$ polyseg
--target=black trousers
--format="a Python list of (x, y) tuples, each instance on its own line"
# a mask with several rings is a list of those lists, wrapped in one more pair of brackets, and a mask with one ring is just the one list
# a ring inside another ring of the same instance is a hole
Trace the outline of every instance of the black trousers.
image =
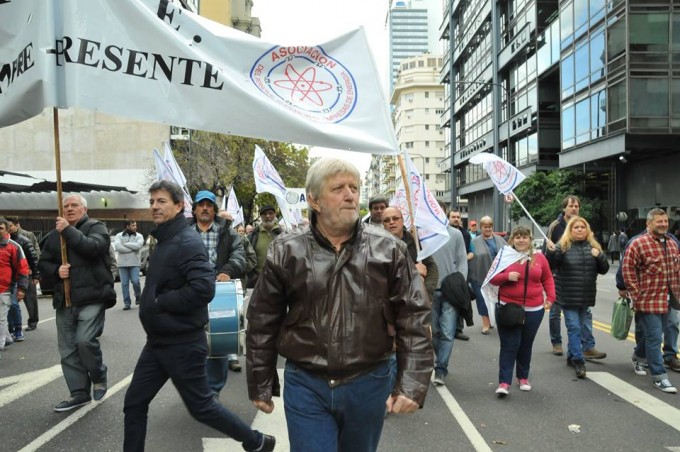
[(29, 282), (28, 287), (23, 300), (27, 310), (28, 315), (27, 324), (29, 326), (33, 326), (37, 324), (39, 320), (38, 310), (38, 306), (37, 289), (35, 285), (31, 279)]
[(152, 346), (147, 343), (142, 351), (134, 371), (133, 378), (125, 396), (124, 407), (124, 452), (144, 451), (149, 405), (158, 392), (170, 378), (173, 382), (190, 414), (197, 420), (242, 443), (245, 450), (255, 450), (261, 443), (263, 434), (254, 430), (233, 413), (225, 408), (214, 398), (208, 385), (206, 368), (207, 350), (207, 342), (204, 335), (202, 339), (192, 343), (157, 346)]

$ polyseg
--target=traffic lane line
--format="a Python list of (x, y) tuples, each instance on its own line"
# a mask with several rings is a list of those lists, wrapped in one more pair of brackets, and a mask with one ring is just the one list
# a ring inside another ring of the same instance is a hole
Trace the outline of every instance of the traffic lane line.
[(486, 442), (480, 433), (453, 396), (448, 390), (446, 386), (434, 386), (447, 407), (458, 423), (467, 437), (471, 444), (477, 452), (491, 452), (492, 450)]

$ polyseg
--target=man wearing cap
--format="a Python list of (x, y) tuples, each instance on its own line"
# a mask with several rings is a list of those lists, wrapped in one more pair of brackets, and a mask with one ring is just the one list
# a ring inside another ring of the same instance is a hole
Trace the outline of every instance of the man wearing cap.
[[(218, 282), (224, 282), (243, 277), (245, 270), (245, 250), (239, 234), (231, 228), (231, 220), (220, 217), (215, 194), (207, 190), (203, 190), (198, 192), (195, 198), (193, 208), (193, 220), (190, 224), (196, 229), (206, 247), (210, 263), (213, 267)], [(229, 368), (235, 371), (241, 371), (237, 355), (232, 355), (230, 360), (225, 357), (215, 357), (207, 360), (208, 383), (216, 398), (226, 383)]]
[(382, 216), (384, 211), (388, 206), (388, 201), (386, 197), (381, 194), (377, 194), (370, 198), (368, 206), (370, 214), (370, 217), (363, 221), (368, 224), (372, 224), (376, 226), (382, 227)]
[(469, 223), (469, 229), (468, 231), (470, 236), (472, 240), (479, 235), (477, 222), (475, 220), (471, 220)]
[(269, 245), (275, 237), (279, 235), (282, 231), (278, 225), (275, 208), (270, 205), (265, 205), (259, 210), (260, 216), (261, 224), (253, 229), (247, 237), (255, 250), (257, 257), (257, 266), (248, 277), (248, 287), (254, 287), (257, 278), (265, 262)]

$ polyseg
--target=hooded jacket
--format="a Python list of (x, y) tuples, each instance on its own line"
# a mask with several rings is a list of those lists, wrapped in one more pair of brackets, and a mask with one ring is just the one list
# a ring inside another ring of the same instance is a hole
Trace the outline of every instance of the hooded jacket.
[(554, 252), (548, 251), (547, 256), (551, 268), (557, 270), (554, 275), (557, 298), (557, 304), (565, 308), (574, 308), (594, 306), (596, 299), (596, 282), (598, 274), (606, 274), (609, 268), (609, 264), (603, 251), (596, 258), (591, 255), (592, 246), (586, 240), (573, 242), (567, 251), (563, 251), (558, 243)]

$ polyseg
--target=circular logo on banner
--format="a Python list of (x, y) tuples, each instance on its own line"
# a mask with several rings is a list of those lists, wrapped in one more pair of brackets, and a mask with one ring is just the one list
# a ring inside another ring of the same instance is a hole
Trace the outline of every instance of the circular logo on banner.
[(326, 123), (338, 123), (347, 118), (355, 108), (357, 97), (357, 87), (353, 76), (340, 62), (330, 56), (319, 46), (278, 46), (270, 49), (257, 60), (251, 69), (250, 78), (260, 91), (268, 97), (289, 110), (309, 120)]
[(286, 200), (289, 204), (297, 204), (299, 201), (300, 197), (297, 192), (291, 191), (287, 191), (285, 196)]

